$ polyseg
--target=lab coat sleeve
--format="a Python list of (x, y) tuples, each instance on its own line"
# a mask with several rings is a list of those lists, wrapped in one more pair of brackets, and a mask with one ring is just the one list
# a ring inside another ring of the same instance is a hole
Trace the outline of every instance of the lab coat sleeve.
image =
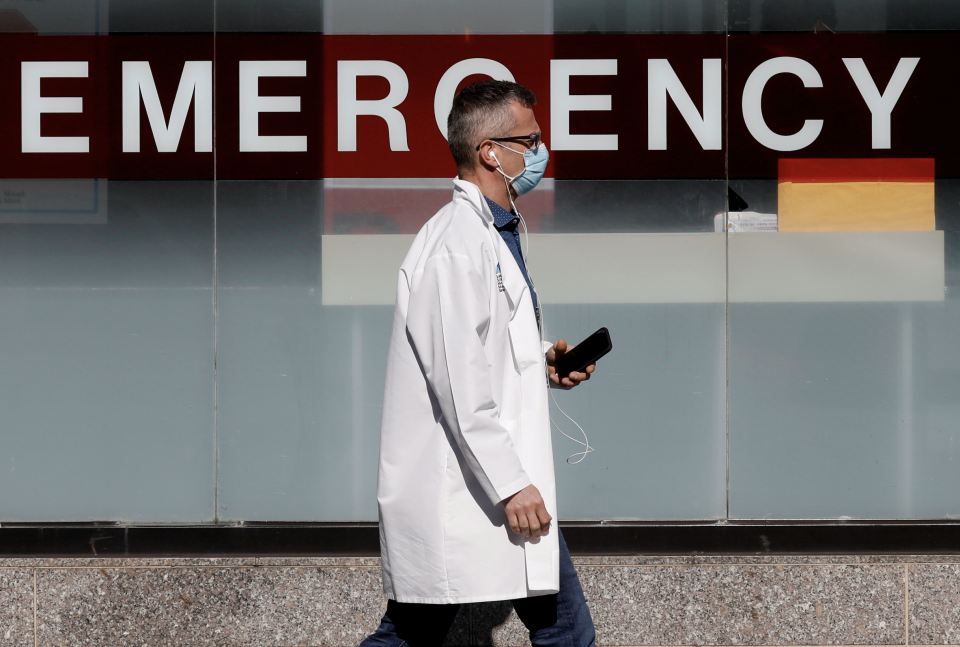
[(495, 504), (531, 484), (508, 432), (498, 421), (498, 406), (494, 399), (489, 364), (484, 348), (484, 339), (491, 320), (488, 291), (482, 273), (466, 255), (447, 251), (431, 258), (424, 265), (421, 275), (412, 281), (407, 318), (407, 330), (429, 384), (438, 401), (442, 414), (468, 465), (489, 498)]

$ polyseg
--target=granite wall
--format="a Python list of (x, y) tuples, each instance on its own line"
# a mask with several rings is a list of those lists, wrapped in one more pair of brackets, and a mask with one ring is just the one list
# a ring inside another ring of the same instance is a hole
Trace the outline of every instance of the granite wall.
[[(259, 646), (353, 646), (375, 627), (384, 608), (377, 558), (125, 559), (0, 559), (0, 646)], [(602, 645), (936, 645), (960, 643), (960, 557), (877, 557), (871, 556), (765, 557), (636, 557), (575, 558)], [(448, 640), (451, 645), (528, 645), (526, 633), (507, 603), (465, 605)]]

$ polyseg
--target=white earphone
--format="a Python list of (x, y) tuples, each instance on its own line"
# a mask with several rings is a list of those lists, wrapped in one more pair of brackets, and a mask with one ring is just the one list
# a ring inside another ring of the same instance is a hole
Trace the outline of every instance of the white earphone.
[[(590, 444), (585, 429), (562, 409), (556, 399), (550, 384), (549, 374), (544, 363), (548, 391), (554, 404), (561, 413), (577, 427), (583, 436), (583, 442), (569, 435), (549, 416), (550, 422), (563, 436), (584, 447), (582, 451), (570, 455), (565, 461), (569, 464), (576, 464), (582, 461), (588, 453), (596, 451)], [(536, 296), (535, 283), (531, 275), (528, 263), (530, 248), (528, 228), (522, 215), (514, 204), (509, 184), (504, 176), (508, 196), (513, 210), (524, 229), (524, 236), (527, 249), (525, 254), (522, 245), (520, 251), (525, 263), (532, 293)], [(539, 318), (538, 324), (541, 348), (544, 342), (545, 318), (543, 308), (537, 307)], [(498, 263), (498, 270), (500, 265), (499, 246), (498, 241), (492, 240)], [(495, 154), (491, 149), (491, 155), (500, 164)], [(540, 302), (537, 295), (538, 307)]]

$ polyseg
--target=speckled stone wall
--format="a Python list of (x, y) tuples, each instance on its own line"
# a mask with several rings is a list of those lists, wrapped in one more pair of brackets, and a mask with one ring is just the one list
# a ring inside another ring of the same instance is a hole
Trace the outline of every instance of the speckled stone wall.
[[(379, 559), (285, 558), (242, 559), (0, 559), (0, 646), (305, 646), (347, 647), (358, 644), (377, 624), (385, 605), (380, 586)], [(939, 645), (960, 643), (960, 557), (767, 557), (639, 557), (574, 559), (596, 623), (599, 645)], [(448, 642), (452, 645), (529, 645), (526, 632), (507, 602), (463, 606)]]

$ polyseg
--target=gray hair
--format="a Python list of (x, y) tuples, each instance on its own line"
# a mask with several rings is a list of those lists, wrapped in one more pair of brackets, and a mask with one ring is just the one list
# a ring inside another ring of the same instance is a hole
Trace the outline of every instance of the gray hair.
[(486, 80), (471, 84), (459, 92), (454, 99), (452, 108), (447, 120), (448, 142), (459, 171), (471, 170), (476, 164), (476, 147), (485, 139), (509, 136), (516, 123), (510, 107), (513, 102), (517, 102), (529, 109), (536, 104), (536, 96), (532, 91), (514, 82), (491, 80)]

